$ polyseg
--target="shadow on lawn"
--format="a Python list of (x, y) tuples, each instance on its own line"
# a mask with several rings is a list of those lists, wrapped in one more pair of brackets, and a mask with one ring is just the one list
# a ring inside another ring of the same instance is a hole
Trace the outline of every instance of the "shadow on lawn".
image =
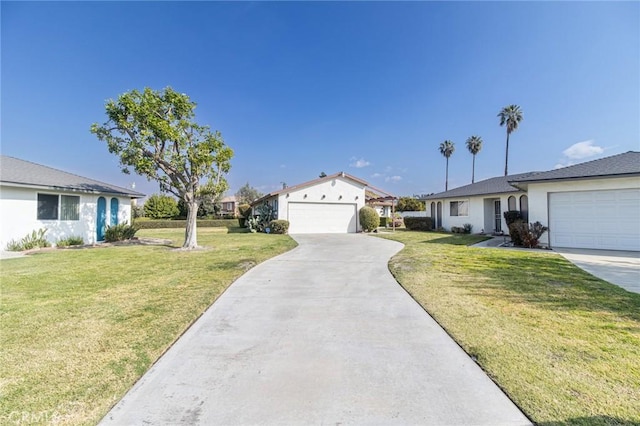
[(462, 245), (466, 246), (478, 243), (489, 238), (481, 236), (462, 235), (448, 235), (428, 240), (422, 241), (422, 243), (427, 244), (437, 244), (458, 245)]
[(640, 322), (640, 294), (635, 294), (595, 277), (575, 266), (559, 255), (519, 254), (486, 249), (460, 261), (465, 263), (465, 269), (489, 278), (480, 285), (475, 284), (468, 289), (482, 298), (488, 294), (482, 290), (483, 287), (502, 288), (509, 293), (501, 292), (500, 298), (513, 298), (516, 303), (518, 299), (523, 299), (530, 303), (545, 305), (548, 309), (559, 310), (607, 311)]
[(554, 426), (577, 425), (592, 425), (596, 426), (600, 425), (605, 426), (627, 426), (638, 425), (637, 422), (604, 415), (604, 416), (581, 417), (570, 419), (560, 422), (545, 422), (537, 423), (538, 426)]

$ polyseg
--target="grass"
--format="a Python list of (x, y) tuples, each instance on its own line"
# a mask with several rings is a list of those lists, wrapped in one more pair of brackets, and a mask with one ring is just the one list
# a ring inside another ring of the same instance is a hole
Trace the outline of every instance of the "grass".
[(390, 269), (402, 286), (424, 307), (532, 420), (538, 425), (640, 425), (640, 296), (598, 279), (576, 267), (557, 254), (543, 251), (539, 252), (467, 247), (483, 238), (475, 236), (451, 236), (444, 234), (401, 231), (383, 236), (404, 243), (406, 247), (390, 261)]
[[(15, 259), (2, 260), (1, 267), (0, 403), (0, 424), (96, 424), (148, 368), (203, 311), (237, 278), (254, 265), (294, 247), (296, 243), (287, 236), (228, 232), (226, 228), (200, 228), (198, 232), (198, 243), (211, 249), (193, 252), (178, 251), (166, 246), (120, 246), (86, 249), (53, 250)], [(178, 248), (183, 240), (183, 229), (142, 230), (137, 235), (171, 239)]]

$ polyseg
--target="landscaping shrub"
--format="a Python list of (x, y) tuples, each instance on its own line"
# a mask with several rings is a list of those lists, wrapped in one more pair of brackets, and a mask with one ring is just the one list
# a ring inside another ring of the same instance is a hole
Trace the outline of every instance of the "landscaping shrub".
[(410, 230), (423, 231), (431, 231), (433, 228), (433, 223), (432, 218), (428, 217), (405, 217), (404, 220), (405, 227)]
[(520, 211), (512, 210), (508, 211), (505, 211), (503, 214), (505, 221), (506, 224), (508, 225), (519, 220), (521, 221), (523, 218)]
[(248, 204), (242, 204), (238, 205), (238, 220), (239, 226), (243, 228), (246, 227), (246, 220), (249, 215), (250, 215), (251, 211), (251, 206)]
[(521, 213), (518, 211), (505, 211), (503, 215), (509, 231), (510, 238), (515, 246), (523, 246), (523, 241), (522, 237), (521, 232), (527, 224), (523, 222)]
[(84, 239), (80, 236), (70, 236), (70, 237), (59, 240), (56, 244), (57, 247), (79, 246), (84, 244)]
[(136, 205), (132, 205), (132, 214), (133, 218), (140, 218), (144, 217), (144, 206)]
[(128, 240), (134, 237), (138, 229), (135, 225), (130, 225), (126, 222), (111, 226), (107, 226), (105, 233), (105, 242), (112, 242)]
[(23, 251), (32, 249), (36, 248), (49, 247), (51, 244), (46, 240), (45, 235), (48, 229), (44, 228), (40, 228), (42, 229), (32, 231), (32, 233), (27, 235), (18, 241), (14, 240), (9, 241), (7, 245), (7, 251)]
[(520, 244), (516, 244), (512, 235), (511, 238), (515, 245), (516, 245), (528, 248), (537, 248), (539, 245), (539, 239), (549, 228), (538, 222), (528, 224), (522, 221), (516, 221), (510, 225), (510, 232), (511, 232), (512, 227), (519, 237)]
[(289, 221), (285, 220), (273, 220), (269, 223), (270, 233), (277, 234), (287, 234), (289, 227)]
[(379, 218), (380, 222), (380, 227), (387, 227), (387, 225), (391, 223), (390, 220), (390, 218), (386, 217), (381, 217)]
[[(186, 228), (186, 220), (150, 220), (141, 218), (134, 221), (134, 225), (139, 229), (149, 229), (172, 228)], [(234, 227), (238, 225), (235, 219), (215, 219), (213, 220), (197, 220), (197, 227)]]
[(172, 197), (165, 195), (154, 194), (144, 203), (144, 212), (146, 217), (157, 219), (167, 219), (177, 217), (180, 213), (177, 201)]
[(463, 224), (464, 232), (466, 234), (471, 234), (473, 227), (473, 225), (468, 223), (464, 223), (466, 224)]
[(270, 205), (265, 203), (254, 209), (255, 216), (247, 219), (247, 226), (251, 232), (265, 232), (265, 230), (268, 226), (271, 221), (275, 219), (275, 211)]
[(365, 206), (360, 209), (359, 216), (361, 226), (364, 232), (369, 232), (375, 230), (380, 226), (380, 218), (378, 213), (373, 207)]

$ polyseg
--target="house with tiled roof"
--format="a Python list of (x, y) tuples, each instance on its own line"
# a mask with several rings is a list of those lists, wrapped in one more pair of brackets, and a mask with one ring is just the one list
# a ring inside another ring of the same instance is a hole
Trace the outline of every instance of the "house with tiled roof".
[(624, 153), (544, 172), (533, 172), (492, 178), (483, 181), (424, 197), (428, 213), (433, 220), (435, 228), (449, 229), (453, 226), (462, 227), (466, 222), (473, 226), (472, 232), (499, 233), (508, 234), (508, 229), (504, 223), (504, 211), (519, 210), (527, 223), (539, 222), (550, 229), (540, 239), (541, 244), (550, 247), (640, 251), (640, 152), (630, 151)]
[(0, 156), (0, 250), (5, 250), (9, 241), (21, 239), (35, 230), (46, 228), (46, 239), (54, 245), (60, 240), (73, 236), (80, 236), (88, 244), (104, 241), (104, 233), (107, 226), (125, 222), (131, 223), (131, 200), (144, 197), (144, 194), (114, 185), (84, 177), (46, 166), (8, 156)]

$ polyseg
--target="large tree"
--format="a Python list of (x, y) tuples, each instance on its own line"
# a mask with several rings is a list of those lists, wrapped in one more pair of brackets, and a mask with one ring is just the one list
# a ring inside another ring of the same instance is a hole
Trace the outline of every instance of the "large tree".
[(473, 156), (472, 169), (472, 183), (474, 183), (475, 175), (475, 158), (477, 153), (481, 150), (482, 146), (482, 137), (474, 135), (468, 138), (466, 142), (466, 146), (469, 151)]
[(453, 154), (455, 150), (454, 144), (451, 140), (446, 140), (440, 144), (439, 149), (440, 153), (446, 158), (446, 170), (445, 191), (449, 190), (448, 189), (448, 167), (449, 157)]
[(250, 204), (254, 201), (260, 198), (263, 194), (256, 189), (250, 186), (248, 182), (238, 190), (235, 195), (237, 204)]
[(413, 197), (400, 197), (397, 206), (396, 211), (425, 211), (425, 203)]
[(187, 206), (188, 213), (183, 249), (197, 248), (196, 218), (199, 205), (203, 197), (224, 193), (228, 186), (224, 176), (229, 170), (233, 151), (224, 142), (219, 131), (212, 132), (208, 126), (198, 125), (195, 121), (195, 103), (186, 95), (167, 87), (159, 92), (146, 87), (142, 92), (135, 90), (120, 95), (117, 100), (108, 100), (106, 104), (107, 121), (101, 125), (94, 123), (90, 131), (107, 144), (110, 152), (119, 156), (122, 171), (128, 174), (132, 170), (138, 174), (159, 182), (161, 192), (173, 194)]
[(510, 105), (505, 107), (499, 112), (498, 116), (500, 119), (500, 126), (506, 126), (507, 135), (506, 144), (505, 164), (505, 168), (504, 175), (507, 176), (508, 172), (508, 164), (509, 142), (509, 138), (510, 134), (518, 128), (520, 122), (523, 118), (523, 114), (522, 111), (518, 105)]

